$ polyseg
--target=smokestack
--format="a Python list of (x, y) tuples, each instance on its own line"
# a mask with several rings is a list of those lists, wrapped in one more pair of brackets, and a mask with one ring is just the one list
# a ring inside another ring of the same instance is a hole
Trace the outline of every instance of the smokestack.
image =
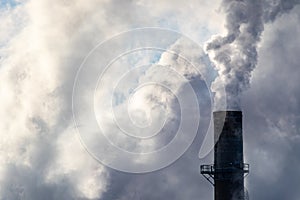
[(214, 151), (214, 165), (201, 165), (201, 174), (214, 185), (214, 192), (215, 200), (242, 200), (246, 199), (244, 189), (244, 175), (249, 173), (249, 164), (244, 164), (243, 155), (243, 145), (242, 122), (242, 111), (218, 111), (213, 113), (214, 123), (214, 138), (215, 142)]

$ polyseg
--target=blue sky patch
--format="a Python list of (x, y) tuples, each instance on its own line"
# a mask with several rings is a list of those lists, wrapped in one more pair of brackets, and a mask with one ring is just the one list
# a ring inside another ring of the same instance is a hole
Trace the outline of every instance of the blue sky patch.
[(7, 7), (14, 7), (18, 5), (19, 4), (21, 3), (14, 1), (16, 0), (0, 0), (0, 8)]

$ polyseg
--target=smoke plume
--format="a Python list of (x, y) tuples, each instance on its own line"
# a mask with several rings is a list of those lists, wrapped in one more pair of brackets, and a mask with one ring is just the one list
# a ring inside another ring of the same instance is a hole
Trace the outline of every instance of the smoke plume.
[[(274, 21), (276, 17), (292, 9), (295, 5), (299, 3), (299, 0), (267, 0), (263, 1), (259, 0), (223, 0), (221, 9), (226, 13), (226, 24), (227, 34), (224, 36), (214, 36), (211, 41), (208, 42), (206, 48), (215, 65), (219, 75), (212, 85), (212, 89), (215, 93), (215, 99), (216, 109), (227, 109), (240, 110), (240, 95), (245, 89), (249, 88), (251, 75), (257, 64), (258, 57), (257, 48), (264, 28), (264, 24), (270, 22)], [(221, 98), (226, 98), (227, 102), (227, 105), (223, 105), (219, 103)], [(226, 95), (221, 89), (224, 84)]]
[[(0, 131), (1, 135), (0, 146), (0, 199), (22, 199), (26, 200), (45, 199), (102, 199), (104, 193), (110, 186), (110, 170), (92, 159), (83, 149), (75, 136), (76, 131), (73, 124), (71, 108), (71, 96), (74, 78), (80, 64), (89, 51), (101, 41), (123, 31), (138, 27), (157, 26), (169, 28), (176, 27), (177, 23), (186, 25), (179, 28), (186, 33), (195, 33), (198, 27), (193, 26), (192, 21), (185, 23), (186, 19), (194, 17), (194, 22), (201, 23), (207, 28), (217, 31), (218, 27), (213, 21), (205, 23), (206, 19), (201, 15), (196, 16), (192, 14), (188, 6), (178, 6), (178, 2), (172, 6), (168, 3), (141, 1), (125, 1), (119, 2), (111, 0), (73, 1), (47, 0), (37, 1), (31, 0), (25, 1), (13, 0), (6, 3), (0, 3), (0, 92), (1, 99), (0, 118)], [(213, 16), (211, 9), (207, 9), (198, 1), (194, 1), (204, 14)], [(114, 73), (110, 79), (115, 79)], [(128, 145), (128, 140), (123, 142)]]

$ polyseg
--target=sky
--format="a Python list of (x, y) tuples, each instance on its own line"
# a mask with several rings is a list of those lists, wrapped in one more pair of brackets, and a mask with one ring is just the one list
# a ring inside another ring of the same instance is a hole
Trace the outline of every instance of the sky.
[(212, 144), (209, 139), (212, 134), (211, 113), (216, 110), (243, 110), (244, 161), (250, 164), (250, 173), (244, 181), (250, 199), (261, 200), (269, 199), (280, 200), (284, 199), (299, 200), (300, 172), (297, 167), (300, 163), (300, 105), (299, 101), (300, 5), (298, 0), (187, 0), (183, 2), (179, 0), (154, 1), (138, 0), (89, 0), (20, 0), (15, 1), (1, 1), (0, 8), (0, 199), (7, 200), (58, 200), (67, 199), (94, 200), (213, 199), (213, 186), (199, 174), (199, 165), (213, 162)]

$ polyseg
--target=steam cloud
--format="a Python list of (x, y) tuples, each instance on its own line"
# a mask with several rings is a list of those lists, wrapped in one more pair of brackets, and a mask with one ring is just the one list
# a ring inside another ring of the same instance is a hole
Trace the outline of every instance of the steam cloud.
[[(89, 51), (93, 47), (105, 38), (130, 28), (147, 26), (176, 27), (181, 31), (199, 41), (208, 40), (200, 37), (199, 30), (204, 34), (220, 32), (219, 23), (222, 19), (211, 13), (219, 2), (214, 0), (206, 1), (192, 0), (183, 5), (181, 0), (173, 1), (131, 1), (93, 0), (88, 2), (84, 0), (72, 1), (51, 0), (33, 1), (29, 0), (13, 8), (1, 9), (0, 18), (0, 94), (1, 98), (0, 119), (0, 130), (1, 134), (0, 147), (0, 199), (9, 199), (114, 199), (106, 196), (113, 194), (120, 199), (133, 199), (126, 197), (136, 190), (136, 185), (140, 185), (145, 196), (158, 195), (158, 191), (153, 192), (142, 184), (128, 183), (127, 179), (122, 182), (111, 182), (110, 174), (115, 175), (114, 180), (118, 180), (119, 175), (114, 174), (104, 167), (90, 158), (80, 147), (74, 135), (73, 121), (71, 119), (70, 99), (73, 81), (78, 65)], [(263, 30), (263, 24), (275, 20), (277, 16), (292, 9), (299, 1), (286, 0), (278, 1), (272, 0), (234, 1), (224, 0), (222, 6), (227, 15), (227, 26), (228, 34), (224, 37), (216, 37), (208, 45), (208, 51), (220, 74), (213, 86), (217, 98), (222, 98), (222, 94), (218, 93), (218, 83), (226, 82), (226, 90), (232, 103), (229, 107), (239, 107), (238, 97), (242, 91), (248, 87), (251, 73), (257, 62), (257, 45)], [(176, 188), (186, 187), (184, 179), (188, 181), (197, 173), (198, 162), (191, 156), (195, 165), (187, 169), (186, 162), (182, 162), (181, 167), (174, 166), (168, 175), (161, 173), (156, 176), (162, 179), (161, 184), (152, 184), (156, 180), (146, 182), (144, 176), (137, 180), (148, 186), (156, 186), (160, 189), (167, 185), (165, 180)], [(199, 197), (195, 191), (201, 190), (196, 182), (192, 184), (193, 189), (183, 194), (180, 189), (176, 193), (169, 189), (170, 199), (195, 199)], [(179, 62), (163, 55), (159, 64), (177, 64), (184, 68)], [(118, 188), (128, 184), (128, 191), (120, 192)], [(195, 171), (188, 177), (182, 173), (183, 169), (187, 171)], [(207, 33), (197, 25), (202, 23)], [(194, 74), (182, 68), (182, 73)], [(198, 60), (200, 52), (193, 52)], [(181, 174), (181, 182), (175, 179)], [(171, 48), (182, 48), (177, 44)], [(152, 75), (149, 70), (148, 78)]]
[[(88, 2), (84, 0), (72, 1), (49, 0), (35, 1), (15, 1), (15, 6), (8, 5), (0, 8), (0, 78), (1, 82), (0, 87), (1, 104), (0, 113), (0, 130), (1, 134), (0, 147), (0, 199), (102, 199), (110, 184), (110, 171), (90, 157), (83, 149), (76, 138), (71, 109), (71, 94), (75, 75), (80, 64), (89, 51), (97, 44), (110, 36), (135, 27), (158, 26), (169, 28), (176, 25), (177, 21), (168, 22), (164, 25), (164, 20), (169, 18), (168, 14), (179, 13), (178, 21), (183, 22), (192, 15), (183, 6), (170, 7), (170, 3), (162, 4), (158, 2), (140, 1), (136, 2), (132, 1), (94, 0)], [(192, 23), (180, 28), (191, 34), (196, 32)], [(196, 16), (194, 20), (206, 24), (204, 16)], [(205, 25), (216, 31), (217, 27), (213, 22)], [(198, 5), (207, 15), (211, 10)]]
[[(256, 67), (258, 58), (257, 47), (264, 29), (264, 23), (272, 22), (278, 16), (292, 9), (297, 4), (299, 4), (300, 0), (267, 0), (263, 1), (259, 0), (223, 0), (222, 5), (222, 9), (226, 14), (226, 24), (227, 34), (224, 36), (215, 36), (207, 44), (207, 50), (214, 63), (219, 75), (212, 85), (212, 89), (215, 93), (215, 99), (216, 109), (228, 109), (239, 110), (241, 93), (250, 86), (250, 82), (251, 74), (255, 67)], [(221, 105), (220, 100), (225, 97), (227, 101), (227, 105)], [(221, 89), (223, 84), (225, 87), (225, 93)]]

